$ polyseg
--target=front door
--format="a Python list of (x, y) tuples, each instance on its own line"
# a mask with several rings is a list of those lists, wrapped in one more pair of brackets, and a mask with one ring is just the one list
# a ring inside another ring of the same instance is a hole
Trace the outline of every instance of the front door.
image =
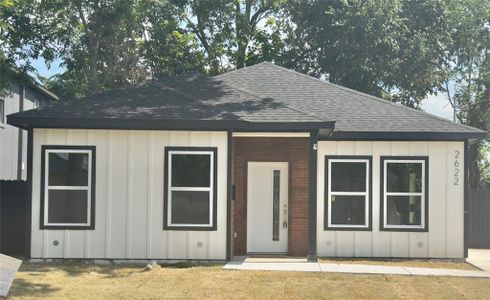
[(286, 253), (288, 242), (288, 162), (249, 162), (247, 176), (247, 253)]

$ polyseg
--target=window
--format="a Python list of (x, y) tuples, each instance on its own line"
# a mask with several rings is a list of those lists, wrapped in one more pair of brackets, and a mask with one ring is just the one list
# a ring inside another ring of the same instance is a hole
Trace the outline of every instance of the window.
[(371, 222), (370, 218), (371, 206), (371, 166), (372, 158), (369, 156), (326, 156), (326, 189), (325, 218), (324, 226), (326, 230), (371, 230)]
[(216, 176), (217, 164), (216, 160), (217, 148), (189, 147), (165, 147), (165, 195), (164, 204), (165, 208), (164, 217), (164, 229), (179, 230), (216, 230), (216, 207), (217, 203), (216, 186)]
[(91, 146), (42, 146), (42, 166), (41, 217), (41, 229), (94, 229), (95, 211), (95, 147)]
[(5, 123), (5, 101), (2, 99), (0, 99), (0, 125), (6, 124)]
[(382, 182), (381, 191), (381, 230), (408, 231), (427, 231), (428, 217), (428, 157), (381, 157), (381, 178)]

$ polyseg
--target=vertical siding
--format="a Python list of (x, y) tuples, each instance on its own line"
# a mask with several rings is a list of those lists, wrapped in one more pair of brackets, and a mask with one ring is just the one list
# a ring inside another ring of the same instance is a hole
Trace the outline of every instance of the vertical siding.
[[(149, 131), (41, 129), (40, 129), (35, 129), (34, 134), (32, 214), (32, 241), (31, 254), (33, 258), (60, 258), (155, 259), (226, 259), (226, 254), (227, 136), (226, 132), (195, 132)], [(39, 230), (40, 205), (41, 145), (96, 145), (96, 195), (95, 230)], [(210, 146), (218, 148), (218, 186), (217, 231), (171, 231), (163, 230), (163, 193), (164, 171), (164, 146)], [(54, 246), (53, 241), (58, 241), (60, 245)]]
[[(463, 258), (463, 248), (464, 195), (463, 178), (464, 147), (463, 142), (366, 142), (362, 141), (338, 142), (331, 142), (321, 141), (318, 145), (318, 200), (317, 251), (319, 256), (380, 257), (422, 257), (445, 258)], [(380, 222), (380, 156), (429, 156), (429, 162), (429, 232), (379, 232)], [(327, 231), (323, 230), (324, 216), (324, 189), (325, 155), (372, 155), (373, 159), (372, 186), (372, 231)], [(454, 184), (456, 151), (460, 152), (459, 165), (459, 185)]]
[(19, 102), (18, 85), (12, 85), (13, 91), (10, 95), (0, 98), (4, 100), (5, 123), (0, 125), (0, 180), (16, 180), (17, 178), (18, 146), (18, 135), (19, 129), (6, 123), (6, 116), (19, 111)]
[[(19, 84), (11, 84), (11, 94), (0, 98), (4, 100), (5, 123), (0, 125), (0, 180), (17, 180), (18, 158), (19, 154), (18, 150), (19, 136), (19, 129), (6, 123), (8, 115), (19, 112), (20, 106)], [(22, 130), (23, 134), (22, 141), (22, 159), (23, 167), (21, 171), (21, 179), (26, 181), (27, 171), (27, 130)], [(24, 110), (28, 110), (34, 108), (34, 102), (40, 97), (35, 93), (27, 87), (24, 99)]]

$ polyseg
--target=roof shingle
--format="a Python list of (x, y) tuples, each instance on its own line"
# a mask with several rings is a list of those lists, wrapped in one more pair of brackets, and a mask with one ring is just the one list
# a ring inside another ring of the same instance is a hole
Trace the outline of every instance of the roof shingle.
[(334, 134), (353, 133), (368, 135), (379, 133), (415, 133), (438, 134), (445, 133), (466, 135), (470, 137), (481, 136), (486, 133), (478, 129), (462, 125), (413, 109), (311, 77), (266, 62), (213, 77), (209, 77), (196, 74), (187, 74), (141, 85), (104, 92), (74, 103), (57, 105), (18, 113), (8, 116), (8, 123), (21, 127), (42, 127), (57, 126), (57, 121), (62, 121), (60, 127), (87, 128), (104, 128), (126, 121), (137, 129), (144, 122), (152, 122), (160, 129), (167, 129), (168, 124), (172, 124), (172, 129), (178, 128), (187, 129), (187, 122), (194, 121), (209, 124), (214, 122), (213, 128), (220, 128), (226, 130), (252, 128), (250, 124), (274, 124), (276, 130), (309, 130), (335, 127)]

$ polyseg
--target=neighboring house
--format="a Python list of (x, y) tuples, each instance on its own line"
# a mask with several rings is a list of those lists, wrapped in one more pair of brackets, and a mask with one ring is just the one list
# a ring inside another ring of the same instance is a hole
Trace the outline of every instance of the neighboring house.
[(10, 82), (10, 92), (5, 96), (0, 96), (0, 180), (25, 180), (27, 173), (27, 133), (26, 131), (7, 124), (6, 121), (6, 115), (48, 105), (51, 101), (59, 99), (55, 95), (33, 80), (25, 82), (19, 80)]
[(28, 130), (32, 171), (29, 176), (32, 189), (31, 258), (77, 258), (100, 259), (224, 260), (236, 255), (260, 253), (309, 256), (461, 258), (465, 256), (466, 159), (467, 145), (484, 136), (485, 132), (336, 85), (315, 79), (270, 63), (260, 64), (214, 77), (189, 74), (140, 86), (110, 91), (76, 103), (36, 109), (8, 116), (9, 124)]

